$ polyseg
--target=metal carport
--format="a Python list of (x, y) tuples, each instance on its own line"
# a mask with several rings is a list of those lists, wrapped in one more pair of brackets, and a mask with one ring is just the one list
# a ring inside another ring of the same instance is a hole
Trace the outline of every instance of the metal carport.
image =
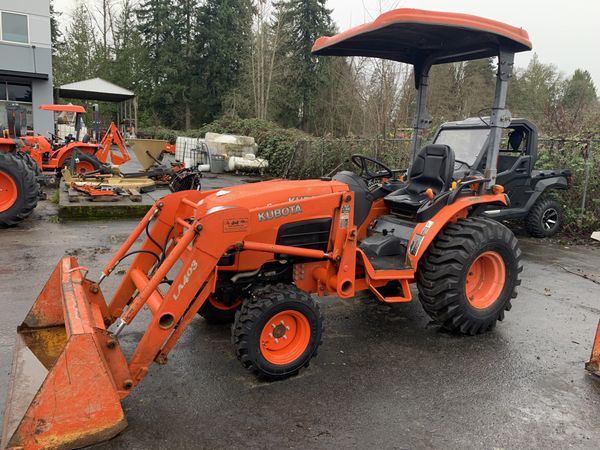
[(137, 129), (137, 99), (135, 93), (129, 90), (110, 82), (100, 78), (94, 78), (77, 82), (65, 84), (57, 88), (58, 97), (72, 99), (101, 101), (118, 103), (117, 114), (117, 123), (122, 133), (125, 133), (128, 123), (135, 132)]

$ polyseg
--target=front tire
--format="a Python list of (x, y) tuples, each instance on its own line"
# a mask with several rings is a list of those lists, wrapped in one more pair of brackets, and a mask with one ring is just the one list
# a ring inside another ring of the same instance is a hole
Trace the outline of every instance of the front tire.
[(278, 284), (264, 287), (253, 291), (251, 297), (245, 301), (236, 316), (232, 331), (232, 338), (237, 356), (243, 366), (255, 373), (258, 377), (269, 380), (282, 379), (297, 374), (300, 369), (309, 365), (310, 360), (314, 357), (321, 342), (323, 330), (323, 321), (318, 304), (312, 296), (290, 285)]
[(526, 227), (530, 235), (537, 238), (545, 238), (554, 236), (561, 228), (563, 221), (563, 215), (562, 208), (559, 202), (553, 199), (543, 197), (538, 199), (530, 210), (525, 220)]
[(490, 330), (495, 327), (497, 321), (503, 321), (505, 312), (511, 309), (511, 299), (517, 296), (516, 288), (520, 285), (520, 275), (522, 271), (521, 252), (514, 234), (505, 226), (493, 220), (479, 217), (475, 217), (448, 224), (432, 243), (419, 264), (417, 279), (420, 300), (425, 310), (433, 320), (448, 330), (470, 335), (476, 335)]

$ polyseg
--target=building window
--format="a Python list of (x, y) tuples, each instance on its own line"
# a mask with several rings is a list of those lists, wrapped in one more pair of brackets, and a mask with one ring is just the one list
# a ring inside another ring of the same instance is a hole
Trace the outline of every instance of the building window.
[(25, 15), (6, 12), (2, 12), (1, 22), (2, 40), (20, 43), (29, 43), (28, 24), (28, 17)]
[(24, 125), (29, 132), (33, 131), (32, 89), (30, 85), (20, 84), (16, 84), (0, 80), (0, 129), (9, 128), (10, 123), (9, 116), (13, 115), (19, 111), (24, 112), (26, 119)]
[(23, 85), (13, 84), (7, 83), (7, 100), (11, 101), (26, 102), (32, 103), (32, 90), (31, 86)]

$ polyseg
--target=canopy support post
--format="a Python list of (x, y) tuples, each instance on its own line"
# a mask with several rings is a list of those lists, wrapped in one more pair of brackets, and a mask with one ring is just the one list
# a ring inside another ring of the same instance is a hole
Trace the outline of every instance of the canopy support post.
[(509, 126), (512, 118), (509, 110), (505, 108), (508, 89), (508, 82), (512, 76), (514, 63), (514, 53), (501, 48), (498, 57), (498, 68), (496, 76), (496, 81), (495, 96), (490, 119), (490, 135), (488, 141), (486, 156), (486, 168), (484, 176), (490, 180), (482, 187), (483, 191), (488, 190), (496, 183), (497, 169), (497, 161), (502, 133), (502, 129)]
[(416, 80), (417, 88), (416, 110), (415, 117), (413, 124), (413, 128), (410, 165), (412, 164), (421, 145), (422, 135), (422, 130), (425, 130), (431, 127), (432, 123), (432, 118), (427, 109), (428, 87), (429, 70), (432, 65), (428, 63), (420, 67), (415, 66), (414, 76)]
[(132, 100), (133, 101), (134, 117), (134, 122), (132, 128), (132, 133), (133, 137), (137, 137), (138, 112), (137, 97), (136, 95)]

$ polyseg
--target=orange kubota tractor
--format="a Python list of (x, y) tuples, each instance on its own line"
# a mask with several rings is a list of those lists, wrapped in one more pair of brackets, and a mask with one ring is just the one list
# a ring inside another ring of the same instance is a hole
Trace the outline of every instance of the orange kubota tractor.
[[(332, 37), (321, 37), (312, 48), (315, 55), (361, 56), (385, 58), (413, 65), (418, 92), (411, 164), (406, 182), (396, 179), (395, 171), (375, 159), (355, 154), (352, 159), (359, 172), (343, 171), (330, 178), (295, 181), (277, 180), (204, 192), (184, 191), (171, 194), (157, 201), (106, 265), (96, 283), (73, 256), (61, 259), (18, 331), (2, 444), (10, 448), (77, 447), (107, 439), (124, 429), (126, 422), (120, 402), (144, 379), (152, 363), (166, 364), (168, 355), (197, 313), (214, 320), (234, 319), (232, 330), (235, 353), (243, 365), (267, 380), (288, 377), (308, 365), (322, 339), (322, 316), (313, 294), (350, 298), (360, 291), (369, 291), (383, 303), (411, 302), (411, 283), (416, 283), (420, 302), (432, 319), (448, 330), (471, 335), (491, 330), (512, 306), (523, 265), (517, 240), (506, 226), (479, 215), (481, 205), (507, 206), (507, 197), (495, 182), (500, 137), (511, 116), (504, 106), (515, 53), (532, 49), (526, 31), (498, 22), (469, 15), (400, 9), (382, 15), (373, 22)], [(431, 65), (498, 56), (497, 81), (483, 171), (453, 181), (454, 151), (448, 145), (420, 145), (422, 131), (432, 123), (426, 108), (429, 69)], [(149, 312), (148, 326), (128, 358), (123, 352), (118, 339), (145, 306)], [(131, 264), (108, 305), (99, 286), (128, 257)]]
[[(54, 134), (49, 142), (44, 136), (22, 136), (21, 140), (24, 145), (20, 150), (28, 153), (42, 171), (54, 175), (59, 175), (62, 168), (73, 166), (75, 173), (80, 174), (98, 171), (110, 160), (114, 164), (120, 165), (130, 160), (123, 138), (115, 124), (111, 123), (103, 139), (99, 142), (86, 138), (80, 141), (80, 136), (82, 121), (82, 114), (87, 113), (84, 107), (77, 105), (67, 105), (47, 104), (39, 106), (42, 110), (58, 112), (75, 113), (75, 136), (69, 135), (60, 143)], [(118, 152), (112, 151), (116, 148)]]

